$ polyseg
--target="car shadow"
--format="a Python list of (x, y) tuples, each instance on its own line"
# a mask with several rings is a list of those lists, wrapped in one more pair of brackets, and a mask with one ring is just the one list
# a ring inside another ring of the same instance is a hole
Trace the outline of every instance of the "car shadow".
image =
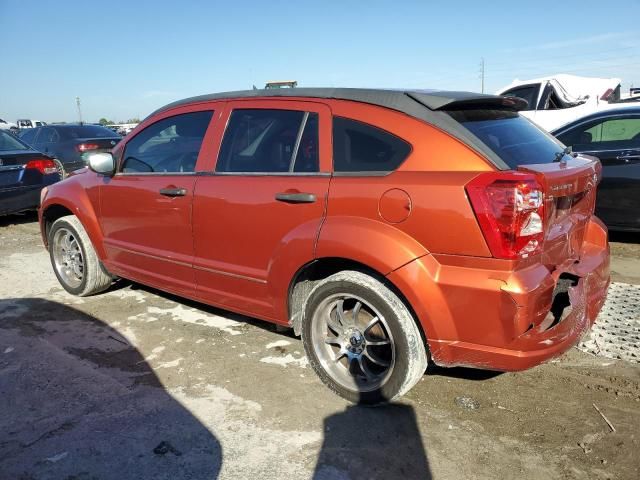
[(323, 442), (313, 476), (313, 480), (356, 479), (401, 479), (430, 480), (432, 476), (413, 407), (406, 404), (393, 403), (374, 407), (355, 405), (347, 406), (345, 410), (325, 418)]
[(615, 242), (633, 244), (640, 244), (640, 232), (615, 231), (609, 230), (609, 242)]
[(37, 211), (26, 211), (28, 212), (0, 216), (0, 228), (5, 227), (12, 225), (17, 225), (38, 222), (38, 216)]
[(477, 369), (466, 367), (442, 367), (430, 364), (427, 370), (427, 375), (433, 375), (475, 381), (485, 381), (502, 375), (505, 372), (488, 370)]
[(99, 319), (63, 304), (38, 298), (0, 299), (0, 442), (0, 478), (114, 478), (184, 478), (217, 479), (222, 463), (222, 448), (215, 436), (184, 406), (171, 395), (138, 350), (122, 335)]

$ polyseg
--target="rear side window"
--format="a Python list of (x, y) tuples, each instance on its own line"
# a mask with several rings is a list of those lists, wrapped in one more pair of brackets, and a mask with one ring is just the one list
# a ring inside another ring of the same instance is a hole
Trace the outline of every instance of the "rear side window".
[(23, 150), (28, 150), (29, 148), (19, 140), (12, 135), (3, 131), (0, 131), (0, 152), (4, 151)]
[(318, 142), (318, 114), (310, 112), (268, 109), (237, 109), (232, 112), (222, 143), (216, 167), (216, 172), (271, 173), (319, 172)]
[(609, 150), (627, 149), (640, 148), (640, 117), (618, 118), (599, 119), (576, 127), (558, 136), (559, 140), (566, 145), (571, 145), (575, 151), (586, 151)]
[(333, 159), (335, 172), (390, 172), (396, 169), (405, 159), (409, 154), (411, 150), (410, 144), (398, 137), (388, 132), (368, 124), (354, 120), (341, 117), (333, 117)]
[(475, 109), (448, 111), (449, 115), (459, 122), (493, 151), (513, 170), (519, 166), (554, 162), (557, 152), (562, 152), (563, 148), (555, 139), (516, 112), (501, 110)]
[(130, 140), (126, 145), (121, 170), (125, 173), (188, 173), (194, 171), (197, 159), (203, 139), (212, 117), (214, 111), (201, 111), (172, 116), (159, 121), (147, 127)]

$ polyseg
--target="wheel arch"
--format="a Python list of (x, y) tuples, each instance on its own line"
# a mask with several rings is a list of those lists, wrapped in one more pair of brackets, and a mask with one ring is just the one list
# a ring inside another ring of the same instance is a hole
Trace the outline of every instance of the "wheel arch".
[(48, 198), (46, 202), (41, 208), (40, 214), (41, 218), (41, 231), (45, 246), (49, 249), (48, 240), (48, 236), (51, 225), (57, 220), (67, 215), (72, 215), (76, 216), (84, 228), (100, 260), (104, 261), (106, 254), (102, 240), (102, 234), (94, 209), (89, 200), (85, 198), (78, 202), (72, 203), (62, 198)]
[(379, 281), (393, 292), (404, 304), (411, 314), (420, 332), (425, 348), (429, 348), (427, 341), (428, 336), (423, 323), (403, 292), (381, 272), (359, 261), (342, 257), (322, 257), (309, 262), (301, 267), (292, 278), (288, 291), (287, 302), (289, 325), (293, 328), (296, 335), (300, 335), (306, 302), (315, 285), (329, 276), (341, 271), (350, 270), (357, 271), (368, 275)]

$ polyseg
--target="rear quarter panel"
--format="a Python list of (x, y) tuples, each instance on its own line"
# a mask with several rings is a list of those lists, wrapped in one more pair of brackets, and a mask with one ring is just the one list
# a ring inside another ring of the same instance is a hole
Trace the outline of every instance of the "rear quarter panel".
[[(334, 173), (331, 183), (326, 219), (319, 238), (317, 257), (350, 255), (352, 259), (356, 249), (362, 251), (360, 257), (372, 261), (369, 265), (384, 274), (424, 254), (433, 253), (489, 257), (490, 253), (465, 192), (464, 186), (479, 173), (495, 169), (487, 161), (461, 142), (432, 126), (401, 113), (369, 105), (351, 102), (335, 102), (330, 105), (334, 115), (350, 118), (373, 125), (404, 139), (412, 145), (412, 151), (396, 171), (382, 176)], [(381, 201), (390, 190), (401, 191), (399, 195), (405, 198), (404, 204), (396, 208), (406, 210), (405, 218), (390, 218), (381, 211)]]

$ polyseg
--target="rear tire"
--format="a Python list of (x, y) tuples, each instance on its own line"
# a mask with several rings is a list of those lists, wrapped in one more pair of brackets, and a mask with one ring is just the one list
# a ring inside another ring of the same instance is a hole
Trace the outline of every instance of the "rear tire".
[(333, 392), (354, 403), (373, 404), (391, 401), (403, 395), (415, 385), (425, 372), (428, 362), (428, 353), (419, 328), (407, 307), (394, 292), (377, 279), (358, 271), (343, 271), (326, 278), (316, 285), (307, 300), (302, 327), (302, 339), (306, 354), (313, 369), (320, 378)]
[(89, 296), (105, 290), (111, 285), (113, 278), (102, 265), (84, 228), (76, 216), (71, 215), (60, 218), (54, 222), (49, 231), (48, 238), (50, 257), (54, 271), (60, 283), (67, 292), (79, 296)]

